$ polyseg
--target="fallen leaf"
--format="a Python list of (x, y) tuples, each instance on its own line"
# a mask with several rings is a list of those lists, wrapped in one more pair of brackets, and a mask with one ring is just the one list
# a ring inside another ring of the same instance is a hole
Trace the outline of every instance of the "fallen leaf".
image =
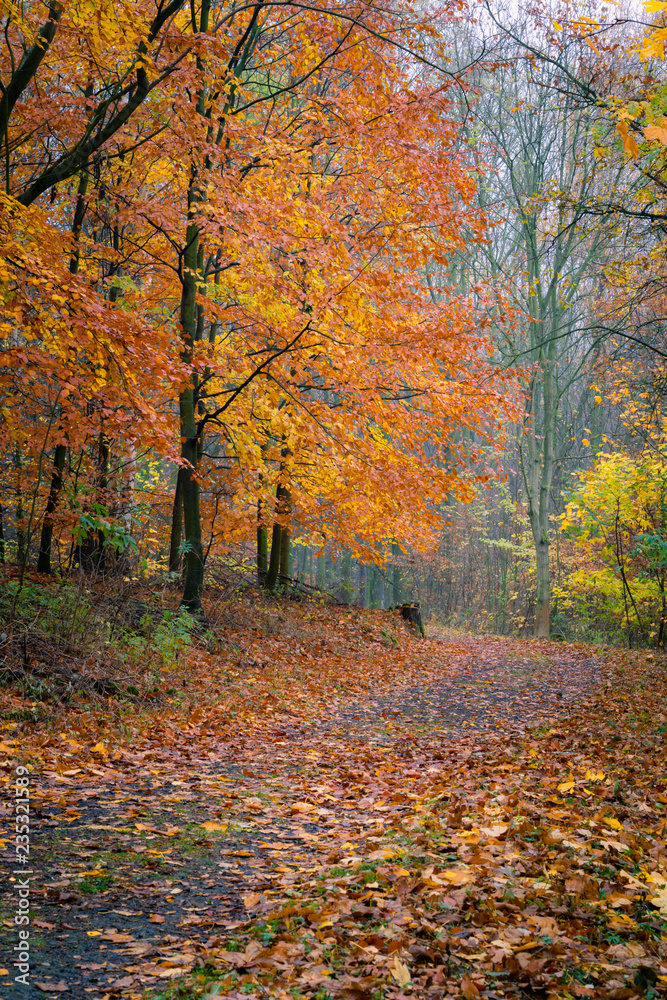
[(437, 878), (440, 879), (445, 879), (452, 884), (457, 885), (466, 885), (475, 881), (475, 877), (472, 872), (466, 870), (455, 869), (439, 872)]
[(406, 986), (411, 983), (411, 975), (408, 966), (399, 960), (398, 956), (395, 956), (393, 964), (390, 968), (390, 974), (400, 986)]
[(466, 1000), (477, 1000), (481, 994), (478, 987), (472, 980), (469, 975), (465, 974), (461, 979), (460, 988), (462, 995), (468, 999)]
[(657, 907), (662, 916), (667, 917), (667, 885), (663, 885), (655, 896), (650, 897), (650, 902), (656, 907)]

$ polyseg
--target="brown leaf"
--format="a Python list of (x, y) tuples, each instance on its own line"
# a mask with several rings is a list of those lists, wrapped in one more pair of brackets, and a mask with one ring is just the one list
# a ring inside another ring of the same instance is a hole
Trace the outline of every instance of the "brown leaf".
[(477, 986), (467, 974), (461, 978), (460, 988), (462, 995), (468, 1000), (477, 1000), (480, 996), (480, 992)]
[(110, 984), (111, 988), (115, 989), (119, 989), (129, 987), (133, 985), (136, 981), (136, 976), (130, 975), (126, 976), (116, 980)]
[(35, 982), (36, 988), (43, 992), (65, 992), (69, 991), (69, 986), (63, 981), (56, 983), (57, 984), (44, 982)]

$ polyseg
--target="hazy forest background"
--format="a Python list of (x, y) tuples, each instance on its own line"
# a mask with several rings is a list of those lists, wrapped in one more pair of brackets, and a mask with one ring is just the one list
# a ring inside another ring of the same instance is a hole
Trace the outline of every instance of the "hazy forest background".
[(68, 618), (98, 594), (128, 594), (132, 581), (169, 594), (182, 591), (184, 613), (164, 612), (174, 626), (218, 596), (249, 585), (295, 594), (323, 590), (340, 602), (378, 608), (419, 601), (424, 616), (460, 629), (662, 646), (667, 612), (667, 463), (665, 453), (665, 190), (667, 137), (664, 4), (477, 4), (259, 3), (54, 1), (2, 6), (0, 338), (0, 557), (4, 565), (3, 618)]

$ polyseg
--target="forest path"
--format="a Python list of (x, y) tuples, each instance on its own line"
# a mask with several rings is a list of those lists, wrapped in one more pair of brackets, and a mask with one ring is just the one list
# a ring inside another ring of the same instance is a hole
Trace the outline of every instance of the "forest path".
[[(365, 698), (340, 699), (322, 713), (284, 716), (236, 733), (221, 745), (211, 720), (202, 728), (185, 723), (112, 753), (102, 742), (87, 748), (59, 736), (72, 759), (49, 763), (33, 777), (32, 907), (30, 988), (0, 980), (0, 997), (64, 996), (94, 1000), (117, 995), (158, 996), (167, 984), (205, 965), (219, 968), (221, 946), (231, 996), (253, 995), (252, 954), (231, 951), (235, 933), (242, 933), (250, 917), (257, 917), (331, 868), (331, 859), (356, 853), (360, 841), (381, 844), (383, 833), (406, 812), (406, 795), (423, 775), (455, 770), (485, 755), (484, 739), (502, 743), (531, 725), (549, 727), (558, 713), (592, 690), (602, 665), (588, 653), (573, 647), (517, 645), (499, 640), (458, 638), (449, 655), (448, 639), (436, 637), (426, 643), (413, 642), (418, 661), (408, 678), (379, 684)], [(307, 974), (314, 964), (304, 960), (301, 995), (319, 996), (317, 988), (329, 973)], [(8, 881), (4, 903), (5, 930), (12, 936), (12, 880)], [(436, 651), (440, 657), (438, 670), (419, 671)]]

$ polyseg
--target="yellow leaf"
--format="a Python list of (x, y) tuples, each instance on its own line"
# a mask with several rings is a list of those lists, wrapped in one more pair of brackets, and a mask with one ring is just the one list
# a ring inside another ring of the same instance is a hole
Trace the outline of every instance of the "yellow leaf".
[(393, 967), (390, 968), (390, 973), (400, 986), (406, 986), (411, 983), (411, 976), (408, 967), (396, 956), (394, 959)]
[(91, 931), (87, 931), (87, 936), (94, 937), (94, 936), (98, 936), (103, 932), (101, 932), (97, 930), (93, 930)]
[(98, 743), (91, 747), (91, 753), (106, 755), (108, 752), (106, 748), (102, 742), (98, 742)]
[(603, 822), (613, 829), (619, 830), (623, 830), (623, 825), (616, 819), (612, 817), (603, 817), (602, 820)]
[(604, 780), (605, 775), (602, 771), (596, 772), (591, 770), (587, 770), (585, 774), (585, 779), (589, 781), (595, 782)]
[(221, 831), (226, 831), (229, 825), (226, 823), (215, 821), (206, 821), (198, 825), (208, 832)]
[(650, 13), (657, 12), (667, 9), (667, 2), (663, 2), (663, 0), (645, 0), (643, 5), (645, 10)]
[(458, 885), (462, 885), (474, 882), (474, 876), (470, 871), (464, 870), (456, 869), (438, 873), (437, 879), (446, 879), (453, 884)]
[(574, 777), (571, 773), (567, 780), (563, 782), (556, 787), (559, 792), (568, 792), (574, 789), (575, 785)]
[(663, 145), (667, 145), (667, 129), (663, 127), (653, 126), (646, 126), (643, 130), (645, 138), (649, 140), (654, 139), (660, 141)]
[(628, 125), (627, 120), (622, 120), (617, 123), (616, 129), (621, 138), (624, 151), (634, 158), (636, 159), (639, 154), (639, 148), (636, 141), (633, 136), (629, 134)]
[(554, 20), (553, 22), (553, 26), (556, 31), (563, 31), (563, 27), (562, 26), (558, 21)]
[(582, 441), (583, 446), (588, 447), (590, 446), (590, 442), (589, 439), (585, 438), (583, 438)]

